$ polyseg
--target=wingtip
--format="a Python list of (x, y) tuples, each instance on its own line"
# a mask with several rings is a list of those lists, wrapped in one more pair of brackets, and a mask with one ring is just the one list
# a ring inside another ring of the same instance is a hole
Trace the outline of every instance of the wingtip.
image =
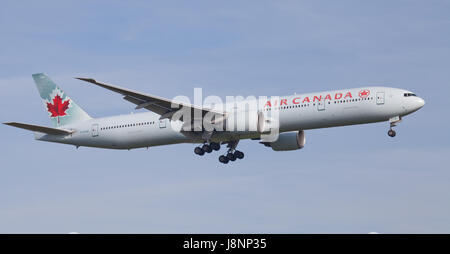
[(4, 122), (3, 124), (8, 126), (17, 127), (18, 123), (16, 122)]
[(77, 77), (73, 77), (76, 79), (78, 79), (86, 82), (95, 83), (96, 82), (95, 79), (89, 78)]

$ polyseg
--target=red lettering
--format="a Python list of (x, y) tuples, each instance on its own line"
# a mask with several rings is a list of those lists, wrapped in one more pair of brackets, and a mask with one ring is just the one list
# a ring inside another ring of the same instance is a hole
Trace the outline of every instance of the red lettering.
[(280, 106), (284, 104), (287, 105), (287, 99), (282, 99), (280, 102)]
[(296, 102), (296, 100), (300, 100), (300, 97), (295, 98), (293, 100), (293, 104), (298, 104), (301, 102)]
[(345, 95), (344, 99), (346, 99), (348, 97), (352, 98), (352, 96), (351, 92), (349, 92)]
[(271, 107), (271, 102), (269, 101), (268, 100), (264, 106), (265, 107)]
[(336, 93), (335, 96), (335, 100), (337, 100), (341, 99), (343, 95), (341, 94), (343, 93)]
[(331, 97), (331, 96), (329, 93), (325, 98), (324, 100), (332, 100)]
[(308, 102), (309, 104), (310, 102), (310, 101), (309, 97), (305, 97), (302, 103)]
[(316, 100), (321, 101), (322, 97), (320, 94), (320, 97), (314, 96), (313, 102), (317, 101), (315, 100), (318, 99)]

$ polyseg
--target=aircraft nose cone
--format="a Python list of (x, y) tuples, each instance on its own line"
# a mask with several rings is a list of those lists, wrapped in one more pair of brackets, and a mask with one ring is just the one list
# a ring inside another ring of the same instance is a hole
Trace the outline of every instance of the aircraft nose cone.
[(420, 98), (418, 98), (417, 103), (417, 107), (418, 109), (422, 108), (425, 104), (425, 103), (424, 99)]

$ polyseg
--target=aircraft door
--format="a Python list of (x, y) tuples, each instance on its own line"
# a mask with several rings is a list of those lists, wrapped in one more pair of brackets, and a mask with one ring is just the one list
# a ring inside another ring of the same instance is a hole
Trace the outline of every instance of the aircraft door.
[(159, 121), (159, 128), (166, 128), (166, 119), (163, 119)]
[(325, 106), (326, 102), (325, 100), (323, 101), (319, 101), (317, 105), (318, 112), (319, 111), (323, 111), (325, 110)]
[(99, 125), (97, 124), (93, 124), (91, 129), (92, 135), (92, 137), (97, 137), (99, 134)]
[(383, 105), (385, 102), (385, 92), (377, 92), (376, 99), (377, 105)]

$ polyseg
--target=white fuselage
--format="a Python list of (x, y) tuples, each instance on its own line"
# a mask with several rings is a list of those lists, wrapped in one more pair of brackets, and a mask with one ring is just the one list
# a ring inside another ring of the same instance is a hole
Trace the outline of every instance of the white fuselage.
[[(380, 122), (387, 121), (394, 117), (407, 115), (421, 108), (424, 104), (424, 100), (416, 96), (405, 96), (409, 91), (395, 88), (381, 87), (364, 87), (335, 91), (329, 91), (307, 94), (300, 94), (279, 97), (278, 101), (271, 101), (258, 111), (263, 113), (277, 110), (279, 115), (279, 132), (284, 132)], [(204, 141), (200, 138), (191, 136), (171, 127), (181, 126), (182, 122), (172, 122), (168, 119), (159, 120), (160, 115), (150, 112), (93, 119), (76, 124), (63, 126), (67, 129), (74, 130), (73, 134), (63, 137), (39, 133), (35, 133), (36, 139), (46, 141), (92, 147), (119, 149), (129, 149), (180, 143), (200, 143)], [(257, 131), (224, 131), (213, 135), (212, 140), (223, 141), (257, 138), (261, 135)]]

